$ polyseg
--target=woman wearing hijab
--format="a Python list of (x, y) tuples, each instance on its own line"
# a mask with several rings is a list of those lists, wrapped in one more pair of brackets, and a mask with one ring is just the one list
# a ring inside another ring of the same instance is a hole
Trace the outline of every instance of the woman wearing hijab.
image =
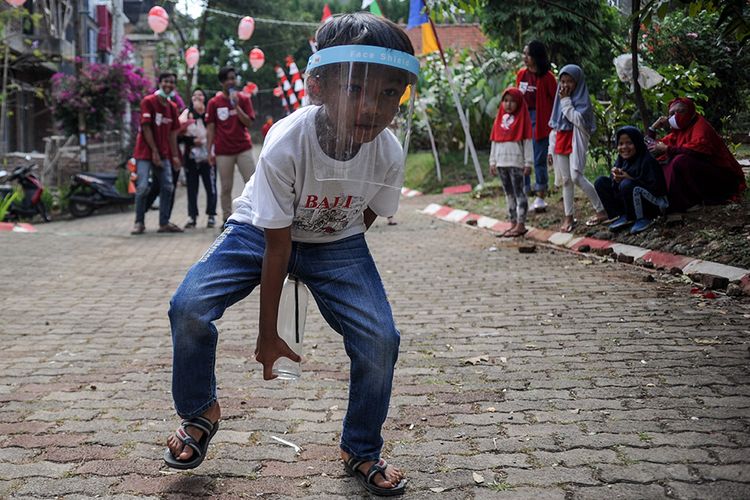
[[(523, 53), (524, 63), (526, 67), (521, 69), (516, 76), (516, 86), (523, 94), (530, 116), (533, 135), (534, 171), (535, 181), (534, 190), (537, 195), (530, 209), (540, 212), (545, 210), (547, 205), (544, 199), (548, 190), (548, 177), (546, 157), (549, 143), (550, 128), (549, 121), (557, 89), (557, 82), (552, 72), (546, 48), (542, 42), (534, 40), (525, 47)], [(526, 191), (531, 193), (530, 175), (526, 174), (525, 179)]]
[(669, 103), (669, 117), (661, 116), (649, 129), (649, 137), (656, 139), (656, 130), (660, 128), (671, 129), (670, 133), (650, 146), (651, 152), (661, 160), (666, 160), (664, 172), (671, 211), (683, 212), (695, 205), (703, 203), (714, 204), (737, 199), (746, 187), (745, 179), (742, 169), (721, 138), (706, 119), (697, 113), (694, 102), (688, 98), (678, 98)]
[(663, 171), (655, 158), (648, 152), (642, 132), (632, 126), (626, 126), (619, 129), (616, 133), (618, 156), (612, 169), (610, 177), (603, 176), (598, 178), (595, 183), (596, 190), (610, 219), (616, 219), (608, 228), (613, 231), (632, 225), (631, 234), (640, 233), (652, 225), (654, 218), (667, 209), (666, 186)]
[(565, 65), (560, 72), (557, 95), (555, 99), (549, 124), (552, 129), (548, 152), (548, 163), (554, 165), (557, 185), (562, 185), (565, 216), (560, 231), (571, 233), (575, 227), (574, 210), (574, 185), (578, 185), (588, 197), (597, 213), (585, 223), (590, 226), (598, 224), (608, 218), (593, 184), (585, 178), (584, 173), (587, 152), (591, 134), (595, 129), (595, 118), (583, 71), (578, 65)]

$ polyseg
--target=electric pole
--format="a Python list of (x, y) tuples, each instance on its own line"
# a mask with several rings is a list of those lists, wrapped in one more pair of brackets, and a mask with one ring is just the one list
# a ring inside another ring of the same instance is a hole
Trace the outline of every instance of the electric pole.
[[(87, 39), (85, 27), (81, 19), (83, 13), (81, 7), (81, 0), (74, 0), (74, 26), (76, 50), (75, 51), (75, 71), (77, 83), (81, 81), (84, 51)], [(84, 110), (79, 110), (78, 115), (79, 155), (81, 171), (88, 171), (88, 155), (87, 144), (86, 121), (86, 116)]]

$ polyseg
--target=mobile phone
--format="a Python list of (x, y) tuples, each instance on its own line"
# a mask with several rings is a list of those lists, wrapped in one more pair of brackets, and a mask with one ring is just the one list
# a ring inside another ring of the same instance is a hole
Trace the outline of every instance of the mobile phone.
[(645, 136), (644, 141), (648, 148), (656, 144), (657, 141), (651, 137), (649, 136)]

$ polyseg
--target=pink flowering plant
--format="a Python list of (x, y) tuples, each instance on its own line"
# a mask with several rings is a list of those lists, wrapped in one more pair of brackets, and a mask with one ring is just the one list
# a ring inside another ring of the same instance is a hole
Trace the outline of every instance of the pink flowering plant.
[(136, 105), (146, 95), (152, 91), (152, 84), (144, 75), (143, 69), (127, 62), (133, 47), (127, 41), (124, 49), (111, 65), (95, 63), (83, 66), (79, 79), (72, 75), (57, 73), (52, 76), (51, 82), (53, 114), (62, 130), (69, 134), (75, 134), (78, 129), (78, 112), (85, 113), (88, 133), (96, 133), (117, 128), (122, 122), (122, 117), (127, 108), (127, 102)]

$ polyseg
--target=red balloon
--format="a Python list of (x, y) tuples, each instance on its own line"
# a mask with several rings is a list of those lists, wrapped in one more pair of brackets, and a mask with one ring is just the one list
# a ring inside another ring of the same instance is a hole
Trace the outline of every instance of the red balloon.
[(252, 49), (249, 53), (249, 60), (250, 64), (254, 71), (257, 71), (261, 67), (262, 67), (265, 61), (265, 56), (262, 50), (256, 47)]
[(163, 32), (167, 29), (169, 22), (169, 18), (167, 13), (165, 9), (159, 6), (154, 6), (156, 7), (151, 8), (148, 15), (148, 25), (154, 32), (158, 34)]
[(19, 7), (23, 5), (26, 1), (27, 0), (5, 0), (8, 4), (14, 7)]
[(280, 97), (283, 95), (283, 91), (281, 87), (278, 86), (273, 89), (273, 95), (276, 97)]
[(186, 50), (185, 55), (185, 59), (186, 63), (189, 68), (193, 68), (198, 62), (200, 57), (200, 53), (196, 46), (192, 46)]
[(254, 31), (254, 18), (247, 16), (242, 18), (238, 26), (238, 36), (240, 40), (246, 40), (250, 39)]

